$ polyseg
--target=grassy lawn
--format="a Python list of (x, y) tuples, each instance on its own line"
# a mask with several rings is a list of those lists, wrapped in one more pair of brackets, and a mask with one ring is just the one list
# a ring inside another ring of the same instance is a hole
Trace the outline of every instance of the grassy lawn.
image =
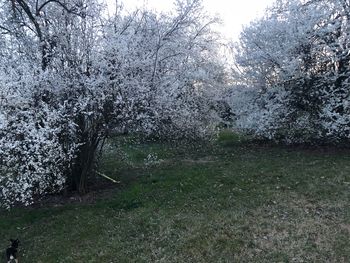
[[(233, 134), (225, 133), (212, 145), (196, 145), (178, 146), (156, 143), (132, 143), (126, 140), (120, 147), (120, 141), (111, 142), (104, 155), (100, 171), (120, 181), (120, 185), (106, 197), (93, 203), (71, 204), (41, 208), (16, 209), (0, 214), (0, 247), (4, 250), (10, 237), (17, 237), (21, 240), (20, 251), (20, 262), (164, 262), (350, 262), (350, 151), (330, 149), (303, 149), (255, 144)], [(116, 151), (116, 144), (124, 152)]]

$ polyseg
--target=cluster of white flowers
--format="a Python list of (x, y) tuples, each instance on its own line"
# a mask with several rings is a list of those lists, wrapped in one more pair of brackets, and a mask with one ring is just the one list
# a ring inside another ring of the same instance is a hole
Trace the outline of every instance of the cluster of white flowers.
[(350, 140), (350, 85), (350, 33), (350, 8), (347, 0), (330, 0), (310, 1), (288, 0), (286, 1), (277, 1), (267, 12), (265, 17), (252, 23), (243, 30), (239, 43), (234, 46), (237, 67), (237, 86), (232, 88), (234, 96), (230, 96), (227, 100), (232, 106), (236, 115), (236, 126), (260, 137), (291, 143), (318, 142), (326, 143)]
[(145, 165), (148, 166), (152, 166), (160, 164), (162, 161), (163, 160), (159, 159), (157, 154), (155, 153), (149, 153), (145, 159), (144, 160)]
[[(27, 74), (15, 81), (14, 75), (3, 76), (0, 80), (1, 89), (0, 118), (0, 195), (1, 205), (7, 207), (14, 203), (22, 203), (27, 205), (33, 202), (33, 198), (41, 196), (46, 193), (53, 193), (62, 190), (66, 181), (65, 172), (74, 155), (73, 147), (69, 148), (64, 148), (60, 141), (60, 137), (67, 122), (57, 108), (51, 106), (42, 102), (34, 107), (35, 99), (31, 91), (35, 85), (37, 89), (41, 85), (39, 77), (34, 78), (32, 74)], [(28, 73), (33, 72), (28, 69)]]
[(333, 95), (329, 99), (322, 109), (320, 116), (322, 120), (321, 124), (325, 132), (325, 136), (332, 138), (335, 142), (345, 138), (350, 140), (350, 97), (342, 98), (341, 96)]

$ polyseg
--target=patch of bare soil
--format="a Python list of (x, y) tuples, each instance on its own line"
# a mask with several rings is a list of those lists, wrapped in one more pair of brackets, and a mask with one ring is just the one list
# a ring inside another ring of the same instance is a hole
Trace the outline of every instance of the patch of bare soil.
[(92, 204), (96, 203), (96, 201), (110, 198), (112, 196), (121, 189), (123, 185), (119, 183), (114, 183), (101, 179), (93, 180), (90, 184), (88, 188), (88, 192), (83, 195), (80, 194), (76, 191), (72, 191), (66, 190), (61, 193), (57, 194), (44, 196), (39, 199), (35, 200), (34, 204), (28, 207), (29, 209), (33, 208), (54, 207), (58, 207), (69, 204)]
[(207, 156), (209, 157), (205, 157), (197, 159), (183, 159), (182, 161), (189, 163), (194, 163), (201, 164), (212, 163), (217, 162), (217, 159), (211, 156)]

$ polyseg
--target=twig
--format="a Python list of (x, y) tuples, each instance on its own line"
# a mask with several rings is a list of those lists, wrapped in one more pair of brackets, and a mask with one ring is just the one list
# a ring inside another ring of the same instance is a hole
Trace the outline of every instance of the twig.
[(120, 183), (120, 181), (117, 181), (113, 179), (102, 173), (98, 172), (96, 172), (97, 174), (105, 178), (106, 179), (107, 179), (113, 182), (114, 183)]

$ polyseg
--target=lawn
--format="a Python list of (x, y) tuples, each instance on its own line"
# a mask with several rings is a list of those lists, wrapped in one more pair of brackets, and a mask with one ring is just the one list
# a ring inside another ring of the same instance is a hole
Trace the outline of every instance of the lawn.
[(180, 144), (156, 143), (125, 139), (113, 139), (106, 148), (101, 163), (100, 172), (121, 181), (115, 188), (106, 190), (108, 194), (98, 193), (96, 201), (11, 210), (0, 214), (0, 247), (4, 250), (10, 237), (20, 238), (20, 262), (53, 262), (246, 262), (350, 262), (350, 151), (345, 149), (287, 147), (258, 143), (226, 132), (211, 144)]

